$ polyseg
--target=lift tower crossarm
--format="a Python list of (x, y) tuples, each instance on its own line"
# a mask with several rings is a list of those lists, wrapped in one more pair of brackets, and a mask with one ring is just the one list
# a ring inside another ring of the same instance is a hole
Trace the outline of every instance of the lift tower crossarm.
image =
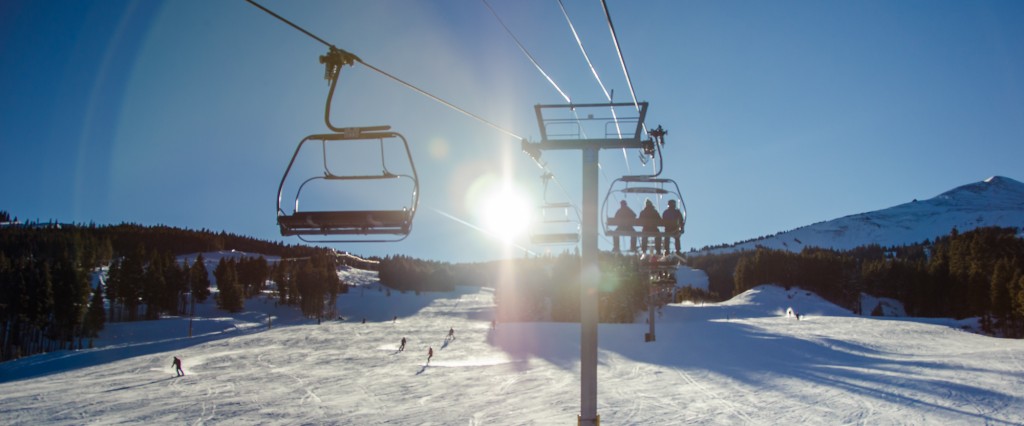
[[(629, 103), (550, 104), (541, 104), (535, 105), (535, 112), (542, 139), (535, 146), (541, 149), (560, 150), (590, 148), (605, 149), (642, 148), (643, 125), (648, 107), (648, 102), (641, 102), (637, 104)], [(633, 123), (635, 127), (633, 133), (620, 136), (606, 132), (600, 132), (601, 136), (597, 137), (588, 134), (585, 130), (584, 125), (603, 124)], [(596, 117), (592, 114), (580, 117), (578, 111), (592, 109), (603, 111), (617, 107), (635, 109), (637, 114), (630, 116), (626, 115), (615, 117)], [(545, 115), (545, 112), (554, 112), (559, 110), (572, 111), (575, 117), (568, 116), (555, 118)], [(553, 133), (550, 128), (558, 126), (574, 128), (579, 133)]]

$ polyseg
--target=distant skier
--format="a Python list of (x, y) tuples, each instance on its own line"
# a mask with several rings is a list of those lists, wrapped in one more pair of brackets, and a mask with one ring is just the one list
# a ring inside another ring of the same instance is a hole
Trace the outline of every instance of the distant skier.
[(184, 374), (182, 367), (181, 361), (176, 355), (173, 359), (172, 366), (176, 368), (176, 372), (178, 377), (186, 375)]
[(432, 347), (428, 347), (428, 358), (427, 363), (428, 365), (433, 355), (433, 351)]
[(403, 337), (400, 344), (399, 351), (404, 351), (406, 343), (406, 339), (407, 338)]
[(455, 338), (454, 333), (454, 329), (452, 328), (450, 328), (447, 338), (447, 340), (454, 340)]

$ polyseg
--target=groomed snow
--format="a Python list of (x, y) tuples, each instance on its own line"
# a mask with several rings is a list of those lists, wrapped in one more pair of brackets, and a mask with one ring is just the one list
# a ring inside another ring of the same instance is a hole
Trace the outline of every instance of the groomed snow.
[[(343, 271), (346, 281), (360, 284), (337, 302), (345, 321), (328, 321), (318, 325), (264, 299), (249, 300), (245, 314), (224, 315), (205, 305), (193, 338), (187, 338), (187, 317), (132, 324), (109, 324), (97, 349), (46, 354), (0, 364), (0, 423), (12, 425), (65, 424), (420, 424), (573, 424), (579, 411), (579, 325), (559, 323), (501, 323), (490, 329), (494, 293), (487, 289), (463, 288), (451, 293), (392, 293), (387, 297), (370, 271)], [(721, 304), (666, 306), (656, 325), (657, 342), (643, 343), (648, 324), (600, 325), (598, 412), (604, 424), (943, 424), (1024, 424), (1024, 341), (992, 338), (964, 332), (950, 325), (855, 316), (804, 291), (763, 285)], [(183, 359), (186, 376), (176, 378), (170, 362), (175, 354)], [(402, 336), (409, 338), (405, 352), (396, 351)], [(445, 344), (448, 327), (454, 327), (456, 339)], [(425, 365), (428, 345), (435, 350), (434, 360)], [(802, 316), (800, 320), (784, 315), (790, 307)]]

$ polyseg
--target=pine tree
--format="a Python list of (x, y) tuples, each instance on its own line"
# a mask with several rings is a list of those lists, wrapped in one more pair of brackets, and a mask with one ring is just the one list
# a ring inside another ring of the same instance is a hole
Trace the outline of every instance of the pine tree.
[(118, 294), (121, 297), (123, 306), (127, 312), (129, 321), (134, 321), (138, 319), (138, 309), (142, 295), (142, 289), (145, 272), (143, 261), (145, 258), (145, 252), (144, 247), (140, 244), (132, 254), (126, 257), (122, 262), (118, 276), (120, 280), (120, 284)]
[(991, 279), (990, 290), (990, 303), (992, 315), (996, 321), (996, 323), (1002, 327), (1004, 332), (1007, 332), (1008, 321), (1012, 306), (1012, 302), (1010, 298), (1010, 292), (1013, 285), (1013, 271), (1011, 270), (1010, 261), (1005, 258), (996, 263)]
[(143, 274), (141, 293), (142, 302), (146, 305), (145, 318), (149, 320), (153, 320), (158, 319), (162, 309), (163, 295), (166, 290), (166, 285), (163, 258), (155, 251), (151, 253), (148, 265)]
[(211, 283), (209, 278), (209, 274), (205, 266), (205, 260), (201, 252), (197, 257), (195, 262), (191, 267), (189, 271), (190, 276), (189, 281), (191, 293), (196, 302), (203, 303), (209, 296)]
[(83, 326), (83, 334), (88, 337), (98, 337), (98, 332), (104, 328), (105, 324), (105, 315), (103, 307), (103, 291), (102, 286), (98, 286), (93, 292), (91, 300), (87, 310), (85, 320)]
[(217, 306), (221, 309), (231, 312), (237, 312), (241, 311), (244, 303), (244, 297), (241, 286), (238, 279), (235, 262), (222, 258), (215, 269), (214, 274), (219, 292), (217, 298)]

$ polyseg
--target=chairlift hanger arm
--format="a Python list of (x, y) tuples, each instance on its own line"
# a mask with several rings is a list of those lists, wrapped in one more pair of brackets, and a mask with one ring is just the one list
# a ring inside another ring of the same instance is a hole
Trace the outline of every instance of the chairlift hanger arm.
[(342, 132), (343, 128), (335, 127), (330, 120), (330, 110), (333, 97), (337, 84), (341, 68), (346, 65), (350, 66), (357, 62), (363, 62), (357, 56), (351, 53), (335, 47), (331, 45), (327, 54), (319, 57), (319, 62), (325, 65), (325, 71), (324, 78), (330, 81), (330, 88), (326, 102), (324, 119), (327, 127), (331, 130), (337, 132)]

